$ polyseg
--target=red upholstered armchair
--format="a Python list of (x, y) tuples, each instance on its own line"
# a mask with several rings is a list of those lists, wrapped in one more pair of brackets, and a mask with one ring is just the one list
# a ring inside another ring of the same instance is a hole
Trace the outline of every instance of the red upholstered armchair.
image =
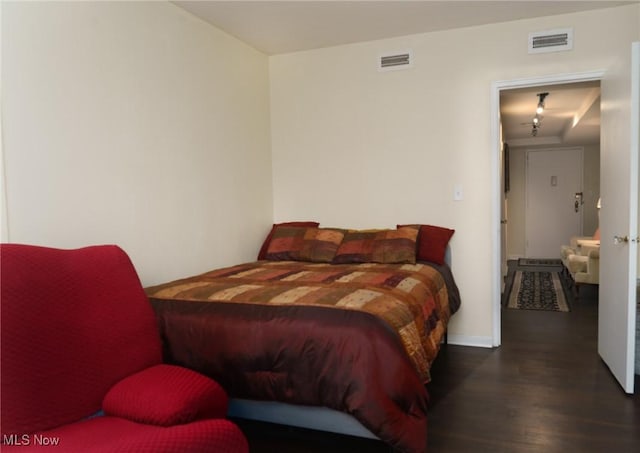
[(154, 314), (129, 257), (117, 246), (96, 246), (73, 250), (64, 250), (4, 243), (0, 248), (0, 283), (1, 287), (0, 364), (1, 391), (0, 422), (2, 451), (50, 450), (53, 445), (66, 452), (193, 452), (240, 453), (248, 451), (247, 441), (237, 426), (225, 419), (228, 401), (225, 391), (214, 381), (188, 369), (161, 363), (161, 343)]

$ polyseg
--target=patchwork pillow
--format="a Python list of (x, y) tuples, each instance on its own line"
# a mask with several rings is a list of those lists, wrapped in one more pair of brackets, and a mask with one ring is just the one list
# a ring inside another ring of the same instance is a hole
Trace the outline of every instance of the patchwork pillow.
[(341, 230), (334, 229), (307, 228), (287, 226), (279, 226), (275, 229), (265, 256), (266, 260), (286, 260), (320, 262), (331, 262), (333, 259), (343, 238), (344, 234)]
[(346, 232), (334, 259), (333, 263), (337, 264), (374, 262), (390, 264), (395, 263), (416, 263), (416, 241), (419, 230), (409, 227), (392, 230), (351, 230)]
[(280, 261), (286, 260), (289, 261), (293, 260), (295, 261), (299, 260), (304, 241), (304, 236), (307, 229), (302, 227), (292, 226), (276, 226), (273, 231), (265, 256), (265, 260)]
[(334, 258), (339, 247), (344, 237), (344, 231), (338, 229), (320, 228), (308, 228), (304, 236), (302, 248), (300, 252), (299, 259), (303, 261), (331, 263)]
[(318, 227), (320, 222), (308, 221), (294, 221), (292, 222), (285, 222), (277, 224), (273, 224), (272, 228), (262, 245), (257, 258), (259, 260), (264, 260), (266, 256), (267, 250), (275, 230), (279, 226), (286, 226), (309, 227)]
[[(439, 264), (444, 264), (445, 258), (446, 248), (451, 238), (456, 230), (430, 225), (415, 225), (413, 227), (419, 229), (417, 252), (417, 259), (421, 261), (427, 261)], [(399, 229), (403, 225), (398, 225)]]

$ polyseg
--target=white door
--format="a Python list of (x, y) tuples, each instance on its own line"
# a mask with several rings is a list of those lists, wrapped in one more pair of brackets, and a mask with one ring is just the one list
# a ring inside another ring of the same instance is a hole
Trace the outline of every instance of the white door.
[(582, 148), (555, 149), (526, 151), (526, 189), (525, 228), (526, 244), (525, 248), (526, 258), (555, 258), (559, 256), (561, 245), (568, 243), (571, 236), (580, 235), (582, 228), (582, 184), (583, 152)]
[(640, 41), (632, 44), (632, 52), (625, 49), (618, 58), (616, 65), (607, 71), (601, 85), (601, 208), (600, 215), (601, 235), (598, 352), (627, 393), (633, 393), (634, 377), (636, 298), (635, 290), (637, 271), (638, 233), (638, 163), (640, 128)]

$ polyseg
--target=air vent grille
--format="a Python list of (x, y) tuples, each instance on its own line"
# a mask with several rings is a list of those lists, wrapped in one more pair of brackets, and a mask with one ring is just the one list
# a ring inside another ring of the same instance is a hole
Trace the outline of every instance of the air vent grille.
[(413, 60), (413, 56), (411, 51), (404, 51), (400, 52), (387, 53), (380, 55), (378, 62), (378, 67), (379, 71), (385, 71), (402, 69), (406, 69), (412, 66)]
[(556, 46), (566, 46), (568, 40), (568, 36), (565, 32), (561, 34), (545, 35), (546, 36), (534, 37), (532, 44), (533, 49)]
[(529, 53), (537, 53), (554, 52), (571, 50), (573, 46), (573, 29), (558, 29), (541, 32), (529, 33)]

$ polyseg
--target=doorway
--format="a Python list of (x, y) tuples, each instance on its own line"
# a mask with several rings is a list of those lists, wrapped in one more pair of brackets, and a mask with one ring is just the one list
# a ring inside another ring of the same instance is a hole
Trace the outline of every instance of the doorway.
[[(593, 82), (597, 84), (604, 76), (603, 70), (583, 73), (496, 82), (492, 83), (492, 140), (497, 151), (492, 155), (494, 174), (494, 192), (492, 207), (492, 231), (494, 231), (493, 243), (498, 244), (494, 250), (492, 262), (492, 273), (493, 277), (492, 288), (494, 304), (493, 309), (493, 347), (501, 346), (501, 297), (503, 285), (503, 270), (506, 266), (501, 257), (502, 251), (501, 242), (503, 238), (505, 222), (513, 228), (513, 219), (518, 215), (518, 208), (522, 211), (521, 217), (524, 218), (524, 212), (525, 202), (515, 203), (511, 199), (517, 189), (524, 198), (524, 184), (518, 188), (513, 169), (518, 159), (517, 148), (513, 143), (508, 143), (509, 147), (503, 147), (502, 119), (500, 113), (500, 102), (501, 94), (510, 90), (531, 89), (543, 92), (545, 87), (586, 82)], [(509, 149), (510, 170), (504, 168), (505, 156), (503, 152), (505, 148)], [(509, 171), (509, 189), (501, 190), (504, 186), (505, 170)], [(515, 145), (530, 147), (531, 143), (515, 143)], [(501, 217), (504, 212), (508, 212), (508, 218)], [(509, 234), (509, 241), (517, 240)], [(546, 148), (553, 144), (546, 141)], [(524, 256), (524, 240), (521, 254)], [(529, 124), (522, 127), (532, 128)], [(534, 107), (531, 113), (536, 113)], [(599, 194), (595, 194), (596, 201)], [(588, 201), (585, 196), (584, 202)]]
[(495, 245), (492, 255), (492, 264), (494, 299), (493, 324), (493, 346), (500, 346), (501, 310), (498, 288), (500, 288), (499, 233), (500, 192), (497, 188), (501, 147), (499, 98), (501, 91), (517, 87), (553, 85), (562, 82), (572, 83), (583, 80), (599, 80), (601, 85), (602, 109), (601, 133), (602, 153), (600, 172), (602, 184), (601, 223), (601, 246), (600, 250), (602, 263), (599, 274), (599, 296), (607, 304), (599, 304), (598, 315), (598, 354), (625, 391), (632, 394), (634, 390), (633, 367), (635, 348), (636, 286), (639, 254), (638, 249), (638, 175), (636, 171), (640, 153), (640, 42), (632, 42), (630, 48), (621, 47), (605, 71), (573, 74), (493, 83), (491, 102), (493, 114), (491, 131), (494, 147), (492, 166), (495, 181), (492, 208), (494, 232), (492, 239)]

